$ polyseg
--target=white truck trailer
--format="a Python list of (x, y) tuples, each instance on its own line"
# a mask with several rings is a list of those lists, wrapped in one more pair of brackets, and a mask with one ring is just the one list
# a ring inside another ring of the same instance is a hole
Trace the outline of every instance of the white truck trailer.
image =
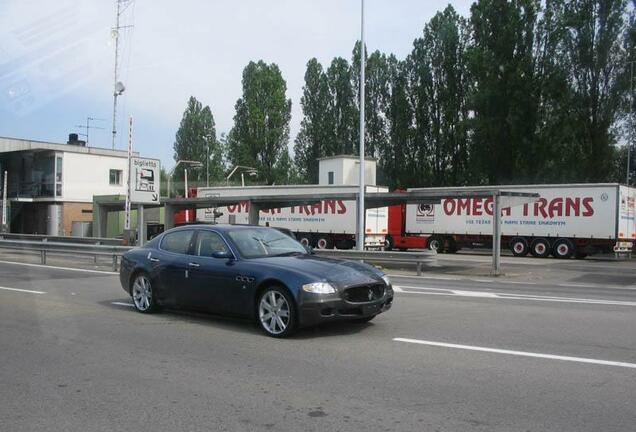
[[(556, 258), (583, 257), (596, 252), (630, 251), (636, 238), (635, 216), (636, 212), (636, 189), (616, 184), (568, 184), (562, 185), (542, 185), (500, 186), (504, 190), (539, 193), (541, 197), (537, 201), (515, 207), (502, 209), (502, 247), (509, 247), (515, 256), (524, 256), (529, 253), (535, 257), (545, 257), (551, 254)], [(464, 199), (444, 199), (439, 205), (407, 205), (405, 230), (410, 235), (429, 235), (428, 243), (430, 248), (442, 251), (453, 252), (463, 247), (492, 243), (492, 198), (468, 198)]]
[[(263, 210), (259, 212), (260, 225), (290, 229), (301, 243), (322, 249), (329, 248), (349, 249), (355, 246), (355, 240), (357, 213), (357, 201), (324, 200), (315, 204)], [(215, 209), (197, 209), (197, 221), (206, 222), (248, 224), (248, 198), (256, 196), (271, 196), (275, 195), (288, 196), (303, 194), (338, 193), (358, 193), (358, 186), (292, 185), (288, 186), (210, 187), (202, 187), (197, 190), (197, 197), (246, 196), (246, 201), (239, 204), (226, 206)], [(365, 237), (365, 248), (383, 248), (387, 232), (388, 211), (385, 207), (366, 210)], [(367, 192), (388, 192), (387, 187), (366, 186)], [(214, 215), (221, 213), (218, 218)]]

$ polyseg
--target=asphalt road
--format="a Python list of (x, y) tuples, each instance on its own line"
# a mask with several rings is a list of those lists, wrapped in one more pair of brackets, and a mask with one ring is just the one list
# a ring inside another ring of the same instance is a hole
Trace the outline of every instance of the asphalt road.
[[(551, 283), (541, 280), (505, 281), (427, 274), (425, 278), (393, 277), (397, 292), (393, 309), (367, 325), (337, 324), (304, 330), (289, 340), (275, 340), (264, 336), (249, 322), (174, 311), (148, 316), (135, 313), (113, 274), (0, 263), (0, 430), (9, 431), (287, 431), (634, 431), (636, 424), (636, 291), (631, 284), (611, 284), (600, 281), (581, 283)], [(618, 272), (602, 264), (588, 273), (611, 275)], [(636, 273), (632, 263), (623, 272), (623, 276)]]

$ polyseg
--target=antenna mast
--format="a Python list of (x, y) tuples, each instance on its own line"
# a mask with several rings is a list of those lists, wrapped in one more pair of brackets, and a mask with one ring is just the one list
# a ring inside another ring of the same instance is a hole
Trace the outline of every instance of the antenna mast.
[[(116, 139), (117, 101), (119, 96), (124, 92), (125, 88), (123, 84), (118, 81), (118, 63), (120, 30), (126, 28), (132, 27), (132, 25), (124, 26), (120, 26), (120, 17), (132, 2), (134, 0), (116, 0), (116, 18), (115, 27), (112, 28), (111, 34), (115, 41), (114, 73), (113, 105), (112, 134), (112, 148), (114, 151), (116, 144)], [(122, 3), (125, 6), (122, 8)]]

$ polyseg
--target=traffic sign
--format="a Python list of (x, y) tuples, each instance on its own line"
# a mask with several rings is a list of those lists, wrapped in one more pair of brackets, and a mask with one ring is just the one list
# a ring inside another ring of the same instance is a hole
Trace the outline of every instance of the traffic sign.
[(136, 204), (158, 204), (160, 200), (160, 161), (157, 159), (153, 159), (136, 157), (132, 157), (130, 165), (130, 202)]

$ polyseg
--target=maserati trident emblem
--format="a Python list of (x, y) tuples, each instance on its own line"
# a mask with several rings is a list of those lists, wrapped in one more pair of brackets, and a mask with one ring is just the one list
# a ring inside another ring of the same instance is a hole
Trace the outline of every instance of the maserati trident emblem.
[(369, 301), (373, 300), (374, 294), (373, 295), (373, 290), (370, 289), (368, 293), (368, 299)]

